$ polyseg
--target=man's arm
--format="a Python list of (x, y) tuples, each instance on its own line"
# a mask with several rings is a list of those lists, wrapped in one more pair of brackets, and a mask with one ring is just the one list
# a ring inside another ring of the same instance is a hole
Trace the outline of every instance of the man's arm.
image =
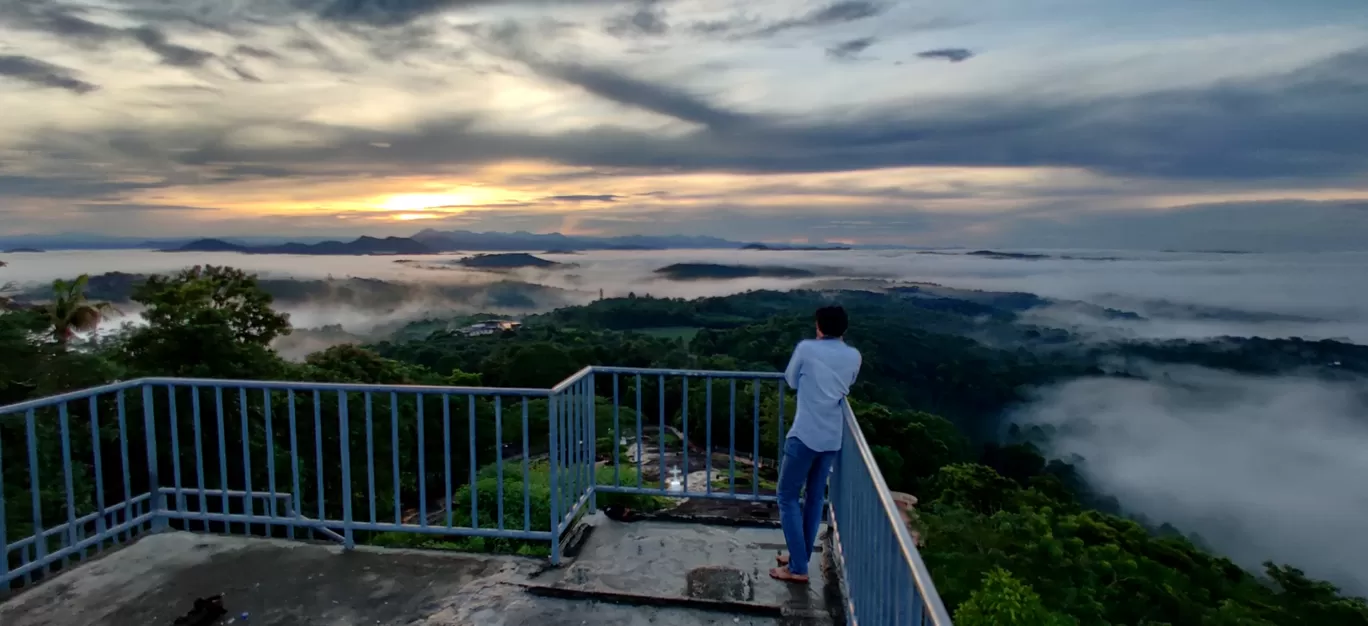
[(796, 390), (798, 383), (801, 370), (802, 352), (802, 343), (799, 343), (795, 348), (785, 372), (785, 379), (789, 387)]

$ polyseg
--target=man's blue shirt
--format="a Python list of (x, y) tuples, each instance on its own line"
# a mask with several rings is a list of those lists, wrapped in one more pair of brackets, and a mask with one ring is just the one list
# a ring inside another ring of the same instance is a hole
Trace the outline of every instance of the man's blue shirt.
[(839, 339), (803, 340), (796, 346), (785, 373), (787, 384), (798, 391), (797, 413), (787, 437), (796, 437), (809, 448), (818, 452), (839, 450), (842, 444), (844, 409), (842, 405), (859, 372), (862, 362), (861, 353)]

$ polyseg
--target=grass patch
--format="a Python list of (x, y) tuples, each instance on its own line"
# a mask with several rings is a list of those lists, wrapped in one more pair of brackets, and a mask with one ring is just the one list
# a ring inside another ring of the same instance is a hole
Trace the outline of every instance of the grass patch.
[[(520, 464), (506, 465), (504, 469), (503, 500), (505, 528), (522, 530), (524, 515), (524, 491), (528, 495), (531, 531), (550, 531), (551, 487), (549, 467), (545, 459), (531, 463), (525, 483)], [(363, 543), (382, 547), (442, 550), (476, 553), (510, 554), (534, 557), (550, 556), (550, 542), (506, 538), (441, 536), (399, 532), (386, 532), (373, 535)], [(499, 483), (497, 465), (491, 464), (478, 471), (476, 481), (477, 519), (480, 528), (497, 528), (497, 519)], [(599, 508), (615, 504), (644, 512), (658, 511), (670, 505), (673, 499), (657, 496), (599, 493), (596, 498)], [(467, 484), (452, 494), (452, 527), (471, 527), (470, 509), (471, 489)], [(596, 470), (596, 483), (604, 486), (615, 484), (613, 467), (601, 467)], [(634, 468), (622, 467), (619, 471), (619, 485), (636, 487), (637, 473)], [(571, 484), (569, 475), (562, 475), (563, 490), (569, 491)], [(658, 481), (642, 481), (645, 488), (660, 488)]]

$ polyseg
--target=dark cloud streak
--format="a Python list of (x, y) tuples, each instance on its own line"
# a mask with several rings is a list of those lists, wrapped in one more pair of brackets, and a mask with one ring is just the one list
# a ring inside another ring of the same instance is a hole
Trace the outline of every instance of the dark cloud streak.
[(528, 64), (540, 74), (571, 84), (597, 96), (616, 103), (716, 129), (732, 129), (744, 126), (748, 123), (747, 117), (717, 106), (680, 88), (634, 78), (611, 69), (568, 63), (555, 63), (543, 61), (532, 61)]
[(159, 30), (148, 26), (136, 27), (129, 32), (135, 39), (160, 57), (162, 63), (173, 66), (191, 68), (203, 66), (207, 62), (216, 58), (213, 54), (200, 50), (170, 43), (165, 34)]
[(928, 50), (918, 53), (917, 57), (925, 59), (943, 59), (955, 63), (961, 62), (973, 57), (976, 54), (970, 50), (963, 48), (945, 48), (941, 49)]
[(826, 51), (827, 56), (836, 60), (847, 61), (854, 60), (864, 51), (874, 44), (876, 40), (873, 36), (845, 41), (829, 48)]
[(84, 94), (97, 90), (98, 86), (75, 77), (74, 72), (69, 69), (26, 56), (6, 55), (0, 57), (0, 75), (41, 87), (61, 89), (78, 94)]

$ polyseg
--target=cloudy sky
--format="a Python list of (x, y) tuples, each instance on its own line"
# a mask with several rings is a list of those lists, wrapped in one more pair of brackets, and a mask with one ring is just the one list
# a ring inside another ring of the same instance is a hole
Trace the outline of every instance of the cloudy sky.
[(88, 233), (142, 237), (174, 236), (411, 234), (422, 227), (591, 233), (685, 233), (780, 241), (815, 240), (932, 245), (1292, 249), (1368, 248), (1368, 13), (1361, 0), (974, 0), (562, 0), (0, 0), (0, 235)]

